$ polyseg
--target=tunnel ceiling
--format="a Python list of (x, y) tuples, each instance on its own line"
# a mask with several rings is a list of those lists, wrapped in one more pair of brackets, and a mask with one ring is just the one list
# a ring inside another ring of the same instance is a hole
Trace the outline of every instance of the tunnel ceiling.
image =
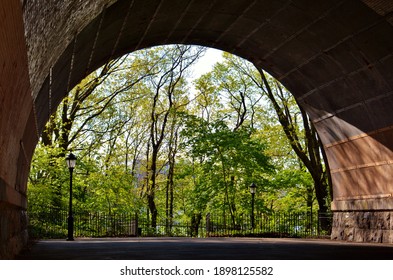
[[(386, 126), (385, 116), (365, 115), (368, 104), (389, 106), (392, 83), (391, 71), (385, 71), (392, 65), (393, 35), (392, 25), (393, 19), (391, 1), (284, 1), (186, 1), (182, 0), (142, 1), (121, 0), (117, 1), (71, 1), (32, 2), (27, 1), (24, 7), (32, 89), (36, 103), (41, 110), (38, 125), (41, 130), (48, 114), (68, 91), (83, 78), (110, 58), (139, 49), (160, 44), (173, 43), (198, 44), (221, 49), (239, 55), (263, 67), (290, 89), (316, 122), (335, 116), (342, 118), (353, 127), (354, 131), (347, 131), (345, 136), (356, 135), (360, 132), (369, 132)], [(45, 106), (48, 93), (51, 99), (51, 107)], [(332, 136), (343, 133), (337, 131)]]

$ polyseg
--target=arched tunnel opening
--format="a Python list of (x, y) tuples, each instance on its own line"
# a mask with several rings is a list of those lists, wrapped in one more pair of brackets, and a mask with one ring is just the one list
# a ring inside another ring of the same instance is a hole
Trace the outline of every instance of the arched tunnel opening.
[[(187, 236), (196, 237), (219, 236), (270, 236), (285, 237), (328, 236), (331, 230), (330, 199), (328, 169), (325, 165), (322, 145), (307, 115), (298, 106), (292, 95), (274, 78), (241, 58), (215, 50), (217, 63), (208, 61), (212, 67), (198, 77), (194, 75), (205, 55), (214, 51), (199, 46), (171, 45), (141, 50), (110, 61), (85, 78), (67, 95), (44, 128), (33, 158), (29, 179), (28, 198), (31, 230), (30, 237), (41, 238), (65, 237), (67, 227), (67, 204), (71, 203), (73, 210), (77, 236)], [(70, 150), (78, 156), (73, 193), (73, 203), (69, 201), (69, 181), (64, 160)]]

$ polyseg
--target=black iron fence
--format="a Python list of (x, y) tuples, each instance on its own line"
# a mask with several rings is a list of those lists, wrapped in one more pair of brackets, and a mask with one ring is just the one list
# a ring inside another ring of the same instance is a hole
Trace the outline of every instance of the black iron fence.
[(271, 237), (322, 237), (329, 236), (331, 231), (331, 225), (332, 215), (328, 213), (294, 212), (274, 212), (270, 213), (261, 213), (254, 216), (254, 223), (249, 216), (241, 216), (237, 218), (219, 216), (207, 215), (206, 220), (206, 232), (208, 236), (248, 236)]
[[(111, 214), (99, 212), (92, 213), (90, 212), (77, 212), (73, 214), (74, 220), (74, 237), (117, 237), (136, 236), (138, 233), (138, 220), (137, 215), (129, 213), (111, 213)], [(36, 238), (63, 238), (67, 236), (67, 231), (68, 227), (67, 222), (68, 212), (61, 210), (53, 210), (53, 209), (47, 212), (29, 212), (29, 232), (31, 237)]]
[[(190, 218), (179, 221), (174, 220), (171, 222), (166, 219), (158, 219), (156, 227), (151, 227), (150, 222), (134, 213), (126, 213), (76, 212), (74, 216), (74, 237), (100, 237), (163, 236), (188, 237), (219, 237), (230, 236), (283, 237), (322, 237), (330, 235), (331, 223), (331, 213), (315, 213), (305, 212), (299, 213), (289, 212), (260, 213), (255, 215), (253, 224), (249, 215), (241, 215), (237, 217), (226, 215), (207, 214), (206, 216), (196, 215)], [(50, 210), (46, 212), (29, 212), (29, 226), (30, 236), (34, 238), (65, 238), (67, 234), (67, 211), (57, 210)]]

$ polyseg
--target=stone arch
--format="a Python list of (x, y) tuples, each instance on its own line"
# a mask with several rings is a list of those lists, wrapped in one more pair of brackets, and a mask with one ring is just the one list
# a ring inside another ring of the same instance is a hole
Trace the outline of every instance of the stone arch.
[[(82, 1), (67, 0), (45, 3), (38, 1), (24, 1), (19, 4), (6, 4), (3, 9), (16, 9), (17, 32), (21, 33), (20, 22), (23, 17), (27, 51), (28, 77), (30, 84), (31, 97), (16, 110), (27, 112), (12, 137), (20, 143), (12, 142), (12, 161), (9, 168), (15, 175), (1, 177), (2, 188), (8, 190), (18, 186), (18, 193), (23, 197), (32, 153), (46, 121), (64, 96), (77, 82), (108, 59), (122, 54), (153, 45), (172, 43), (197, 44), (222, 49), (250, 60), (268, 71), (285, 85), (309, 114), (321, 137), (330, 164), (334, 194), (332, 208), (335, 212), (333, 238), (363, 241), (393, 242), (393, 227), (388, 218), (393, 211), (392, 185), (393, 141), (393, 122), (391, 106), (393, 102), (393, 6), (389, 0), (362, 0), (307, 1), (303, 0), (256, 1), (217, 0), (211, 1), (156, 0), (86, 0)], [(368, 212), (367, 217), (374, 216), (384, 222), (374, 225), (363, 214)], [(10, 203), (23, 211), (26, 201)], [(2, 34), (9, 34), (12, 27), (1, 29)], [(9, 201), (9, 195), (2, 195), (0, 201)], [(25, 48), (18, 51), (26, 58)], [(0, 85), (7, 85), (7, 81), (2, 80)]]

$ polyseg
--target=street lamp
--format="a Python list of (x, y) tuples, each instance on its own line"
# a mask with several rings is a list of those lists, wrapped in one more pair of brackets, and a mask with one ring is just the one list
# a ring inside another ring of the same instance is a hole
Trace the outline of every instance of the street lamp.
[(70, 175), (70, 189), (69, 206), (68, 225), (68, 236), (67, 241), (72, 241), (74, 240), (73, 235), (74, 222), (72, 208), (72, 181), (73, 169), (75, 168), (76, 162), (76, 157), (74, 154), (70, 153), (66, 158), (66, 162), (69, 169)]
[(252, 209), (251, 214), (251, 224), (253, 230), (255, 225), (254, 222), (254, 205), (256, 189), (256, 184), (254, 183), (252, 183), (249, 188), (250, 190), (250, 191), (252, 198), (251, 205)]

